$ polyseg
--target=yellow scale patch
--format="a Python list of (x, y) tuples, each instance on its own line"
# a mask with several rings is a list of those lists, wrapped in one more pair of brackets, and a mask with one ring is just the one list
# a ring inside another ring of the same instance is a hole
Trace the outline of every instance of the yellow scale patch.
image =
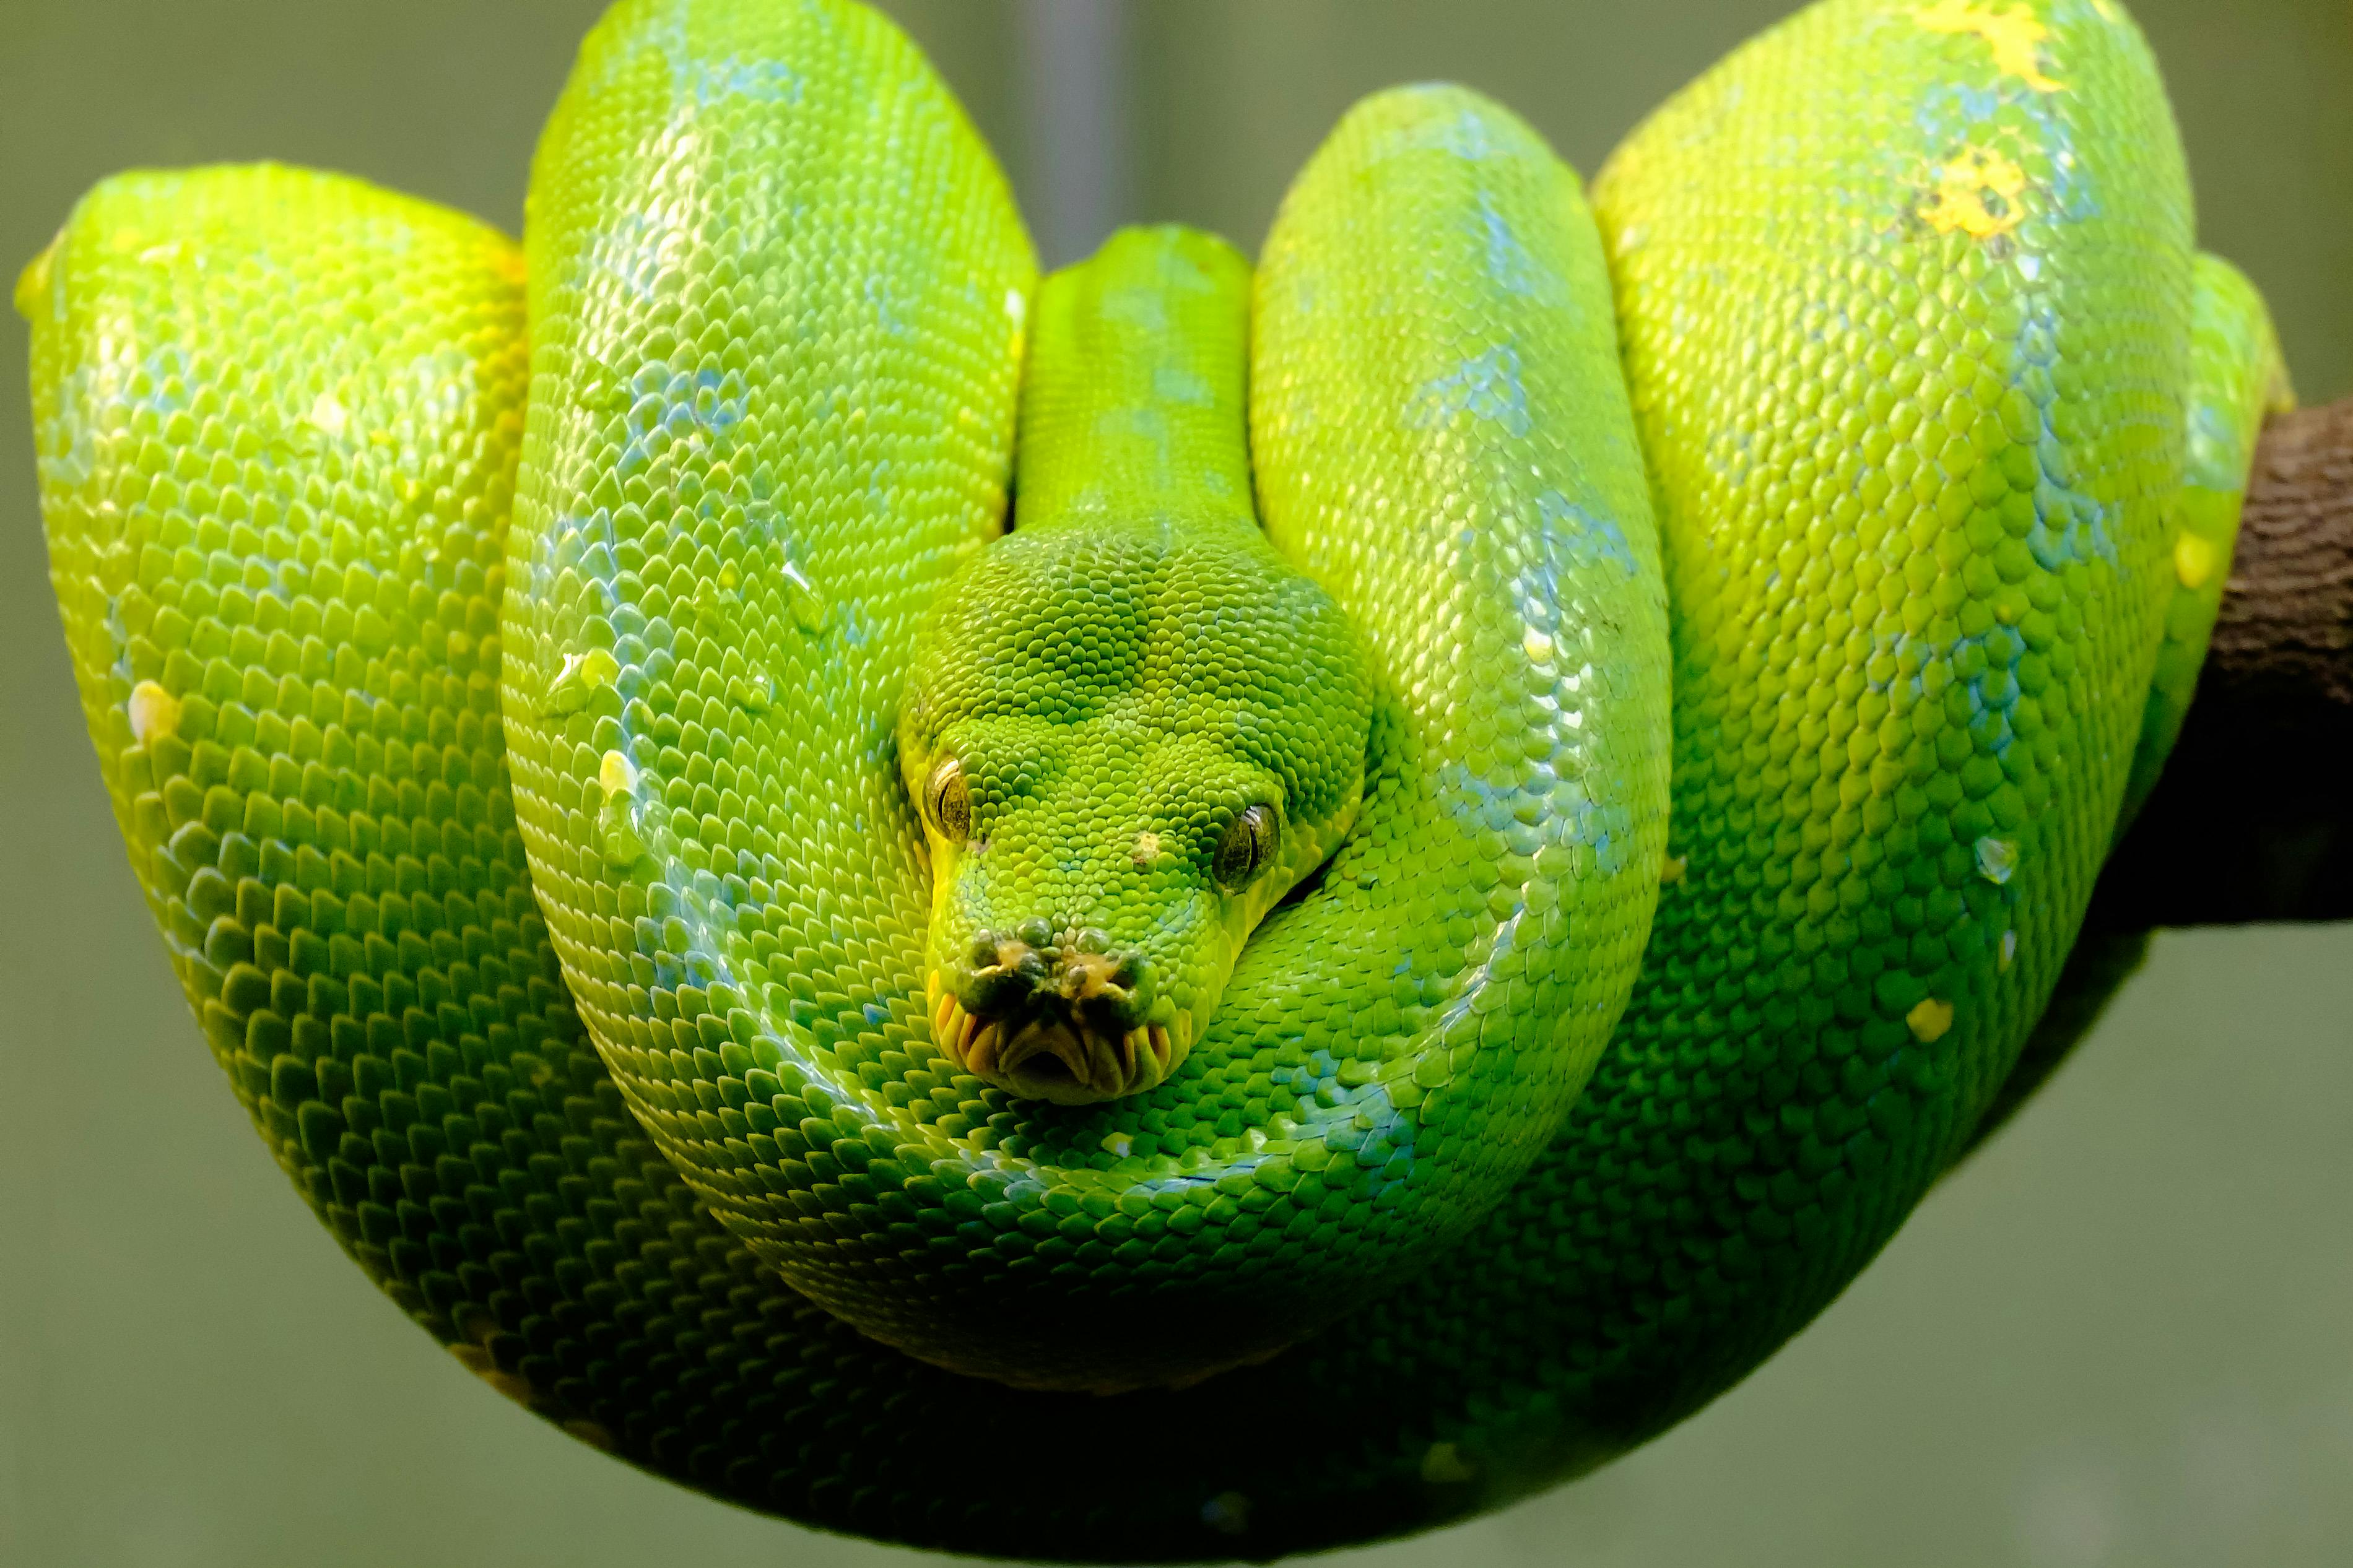
[(134, 687), (126, 702), (127, 716), (134, 741), (142, 744), (176, 732), (181, 709), (180, 701), (163, 686), (153, 680), (142, 680)]
[(608, 750), (601, 759), (599, 783), (607, 796), (628, 794), (636, 789), (638, 780), (638, 771), (626, 753), (617, 750)]
[(54, 242), (23, 268), (17, 278), (12, 296), (13, 304), (18, 315), (28, 321), (33, 319), (37, 300), (48, 290), (51, 273), (51, 262), (55, 247)]
[(2173, 556), (2178, 579), (2184, 589), (2196, 590), (2203, 585), (2213, 571), (2218, 554), (2216, 547), (2207, 540), (2185, 531), (2177, 536)]
[(1906, 1021), (1915, 1037), (1924, 1043), (1932, 1043), (1943, 1037), (1952, 1026), (1955, 1010), (1951, 1003), (1932, 997), (1920, 1001), (1906, 1016)]
[(1940, 0), (1936, 5), (1913, 14), (1916, 24), (1931, 31), (1948, 34), (1976, 34), (1992, 47), (1996, 68), (2000, 74), (2017, 77), (2036, 91), (2047, 92), (2063, 90), (2064, 84), (2043, 75), (2038, 57), (2038, 47), (2049, 31), (2027, 5), (2018, 4), (2000, 11), (1977, 8), (1961, 0)]
[(1971, 147), (1936, 171), (1935, 188), (1918, 211), (1920, 216), (1941, 234), (1958, 229), (1981, 239), (2009, 233), (2020, 224), (2024, 214), (2019, 199), (2026, 184), (2026, 174), (2015, 162), (1995, 149)]

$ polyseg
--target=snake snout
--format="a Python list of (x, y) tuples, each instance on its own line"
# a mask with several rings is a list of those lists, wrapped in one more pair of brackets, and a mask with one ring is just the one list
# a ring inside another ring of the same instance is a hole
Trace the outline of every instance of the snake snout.
[(946, 988), (966, 1011), (984, 1019), (1009, 1020), (1030, 1011), (1065, 1012), (1073, 1020), (1108, 1033), (1120, 1034), (1142, 1023), (1154, 997), (1150, 963), (1140, 953), (1111, 952), (1107, 936), (1089, 928), (1051, 935), (1041, 921), (1029, 921), (1011, 933), (983, 928), (974, 931), (963, 965), (950, 965)]
[(1153, 998), (1149, 966), (1140, 954), (1080, 951), (1065, 954), (1053, 975), (1053, 991), (1073, 1013), (1093, 1027), (1110, 1033), (1122, 1033), (1142, 1022)]
[(1000, 933), (986, 927), (974, 931), (964, 964), (955, 967), (947, 987), (963, 1008), (982, 1018), (1007, 1018), (1026, 1009), (1035, 994), (1050, 981), (1055, 969), (1050, 956), (1016, 932)]
[(1150, 963), (1139, 952), (1115, 952), (1106, 933), (1092, 928), (1055, 930), (1034, 918), (1009, 932), (985, 928), (974, 931), (961, 963), (951, 963), (936, 974), (935, 1034), (949, 1055), (969, 1069), (1023, 1096), (1068, 1103), (1088, 1103), (1139, 1091), (1163, 1081), (1189, 1043), (1189, 1019), (1172, 1031), (1146, 1021), (1155, 995)]

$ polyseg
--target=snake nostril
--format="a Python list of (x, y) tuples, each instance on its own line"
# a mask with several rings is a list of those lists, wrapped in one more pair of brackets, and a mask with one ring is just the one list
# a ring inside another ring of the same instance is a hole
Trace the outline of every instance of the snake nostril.
[(1093, 926), (1055, 931), (1044, 918), (1032, 916), (1012, 928), (976, 927), (969, 939), (967, 963), (954, 968), (951, 988), (961, 1005), (977, 1019), (1009, 1020), (1029, 1015), (1041, 1005), (1113, 1035), (1135, 1026), (1153, 1000), (1149, 963), (1137, 952), (1114, 951), (1108, 932)]
[(1018, 1008), (1027, 998), (1034, 987), (1024, 977), (1006, 970), (992, 968), (972, 973), (958, 997), (968, 1011), (977, 1018), (987, 1019), (999, 1017)]
[[(971, 937), (967, 958), (955, 986), (959, 1000), (976, 1016), (1002, 1017), (1023, 1009), (1040, 990), (1058, 989), (1055, 956), (1027, 942), (1013, 931), (983, 927), (976, 930)], [(1033, 933), (1045, 923), (1032, 919), (1017, 929)]]
[(967, 958), (953, 986), (959, 1002), (977, 1018), (1002, 1017), (1023, 1007), (1045, 977), (1044, 963), (1033, 950), (985, 929), (976, 932)]
[(1146, 964), (1134, 953), (1113, 955), (1082, 952), (1067, 956), (1055, 976), (1053, 988), (1069, 1005), (1098, 1026), (1116, 1033), (1134, 1025), (1150, 1001)]

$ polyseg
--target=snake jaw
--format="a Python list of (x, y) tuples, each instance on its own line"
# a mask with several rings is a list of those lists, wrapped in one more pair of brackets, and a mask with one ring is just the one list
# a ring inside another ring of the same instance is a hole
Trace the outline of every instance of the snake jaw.
[(932, 1014), (934, 1041), (954, 1066), (1018, 1097), (1064, 1104), (1092, 1104), (1148, 1090), (1166, 1081), (1188, 1051), (1191, 1034), (1190, 1014), (1179, 1011), (1169, 1024), (1141, 1024), (1123, 1031), (1101, 1029), (1055, 999), (1018, 1018), (983, 1018), (966, 1008), (934, 973), (930, 985), (935, 998)]

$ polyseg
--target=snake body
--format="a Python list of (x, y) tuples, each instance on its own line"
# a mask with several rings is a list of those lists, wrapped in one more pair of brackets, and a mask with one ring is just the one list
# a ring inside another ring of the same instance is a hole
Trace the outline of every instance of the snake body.
[[(1041, 289), (1001, 178), (912, 47), (848, 0), (625, 0), (588, 41), (534, 163), (527, 244), (343, 177), (269, 167), (121, 175), (93, 191), (21, 282), (53, 575), (98, 755), (133, 863), (211, 1046), (283, 1168), (360, 1265), (473, 1371), (581, 1436), (682, 1481), (807, 1522), (965, 1551), (1126, 1560), (1274, 1554), (1456, 1518), (1607, 1460), (1726, 1388), (1829, 1301), (2079, 1017), (2044, 1012), (2127, 794), (2155, 777), (2211, 619), (2255, 423), (2284, 389), (2259, 299), (2192, 246), (2187, 179), (2153, 62), (2109, 0), (1989, 6), (1824, 1), (1737, 51), (1636, 130), (1583, 198), (1574, 176), (1510, 113), (1461, 89), (1403, 89), (1351, 110), (1289, 194), (1255, 274), (1201, 236), (1134, 234)], [(1187, 1053), (1101, 1058), (1125, 1097), (1046, 1105), (943, 1007), (956, 975), (1000, 963), (958, 898), (1103, 925), (1103, 942), (1020, 941), (1083, 971), (1130, 907), (1224, 910), (1234, 938), (1135, 1011), (1202, 1009)], [(1018, 852), (1021, 800), (1137, 841), (1146, 787), (1191, 788), (1210, 763), (1110, 766), (1159, 701), (1171, 735), (1232, 668), (1293, 671), (1205, 726), (1258, 789), (1152, 819), (1153, 853), (1087, 873), (1085, 843)], [(1361, 640), (1344, 658), (1253, 647), (1248, 620), (1188, 675), (1115, 652), (1221, 602), (1158, 567), (1171, 538), (1229, 540), (1237, 586)], [(1303, 844), (1271, 910), (1187, 883), (1252, 802)], [(923, 804), (974, 713), (1005, 735), (960, 816)], [(1361, 782), (1318, 792), (1301, 747), (1345, 759), (1361, 732)], [(991, 580), (1066, 542), (1112, 564)]]

